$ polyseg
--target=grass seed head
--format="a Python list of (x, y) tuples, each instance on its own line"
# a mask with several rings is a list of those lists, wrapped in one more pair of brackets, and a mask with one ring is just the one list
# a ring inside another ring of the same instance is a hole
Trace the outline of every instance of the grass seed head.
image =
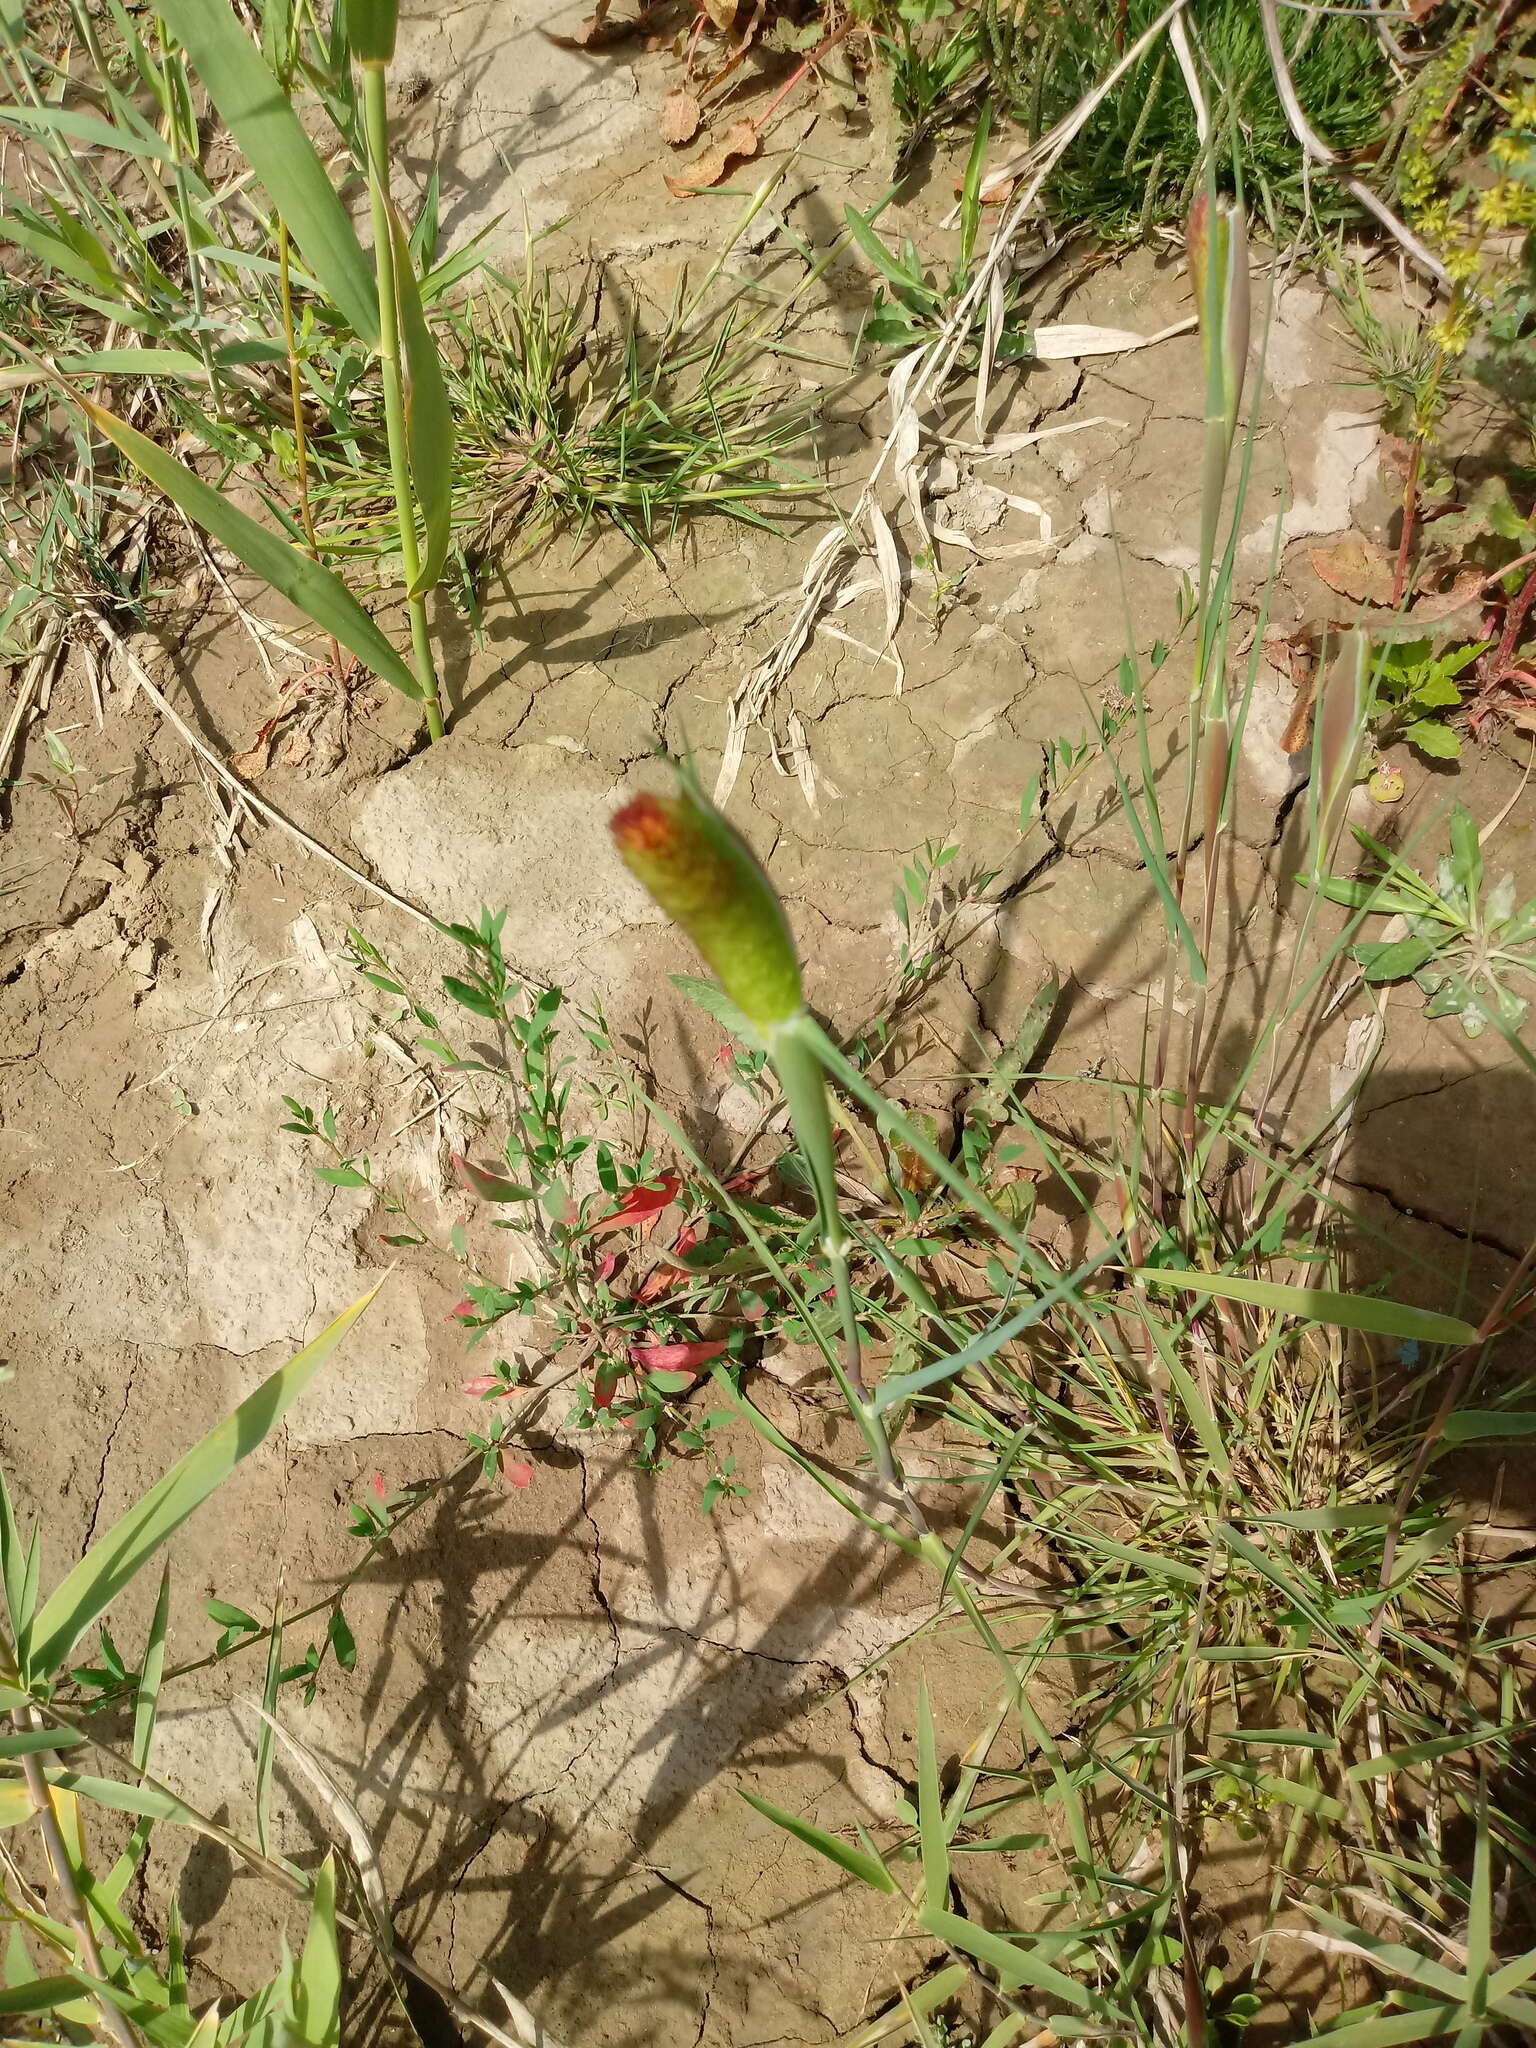
[(674, 798), (643, 794), (615, 814), (610, 827), (624, 863), (664, 911), (683, 928), (732, 999), (756, 1029), (765, 1033), (795, 1015), (802, 1004), (801, 973), (784, 913), (770, 882), (749, 847), (707, 800), (685, 782)]

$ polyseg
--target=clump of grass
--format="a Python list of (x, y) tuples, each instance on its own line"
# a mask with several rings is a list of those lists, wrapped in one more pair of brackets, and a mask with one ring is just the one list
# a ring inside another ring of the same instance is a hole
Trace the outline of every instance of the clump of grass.
[[(506, 548), (529, 549), (558, 525), (583, 533), (594, 521), (608, 521), (635, 545), (649, 550), (691, 516), (718, 514), (767, 528), (789, 500), (821, 490), (820, 480), (792, 459), (808, 451), (825, 392), (775, 395), (778, 369), (761, 323), (728, 311), (696, 332), (680, 320), (680, 306), (658, 335), (646, 336), (631, 323), (618, 336), (597, 330), (600, 293), (567, 292), (531, 253), (520, 278), (486, 265), (462, 302), (444, 303), (436, 313), (456, 431), (451, 518), (460, 589), (470, 602), (485, 567)], [(311, 440), (317, 510), (331, 554), (376, 574), (392, 546), (376, 459), (381, 420), (370, 392), (349, 398), (343, 436), (321, 430)]]
[[(1047, 193), (1052, 215), (1063, 227), (1085, 227), (1109, 242), (1138, 239), (1154, 225), (1179, 219), (1193, 200), (1207, 161), (1190, 95), (1165, 37), (1121, 79), (1061, 161)], [(1246, 0), (1209, 0), (1190, 15), (1191, 36), (1213, 116), (1210, 159), (1219, 180), (1230, 185), (1237, 170), (1279, 224), (1294, 222), (1306, 210), (1302, 160), (1269, 69), (1258, 10)], [(1119, 51), (1149, 26), (1161, 10), (1150, 0), (1130, 0), (1123, 8), (1063, 8), (1033, 0), (1017, 5), (982, 0), (982, 54), (994, 88), (1033, 141), (1066, 115), (1112, 67)], [(1338, 12), (1307, 17), (1287, 10), (1283, 32), (1298, 95), (1312, 123), (1331, 147), (1348, 155), (1381, 138), (1394, 89), (1391, 72), (1371, 27)], [(1347, 203), (1314, 180), (1309, 204), (1326, 218)]]
[[(862, 1522), (935, 1571), (938, 1604), (915, 1649), (967, 1622), (997, 1666), (997, 1698), (964, 1731), (939, 1730), (919, 1695), (915, 1782), (889, 1835), (835, 1835), (753, 1797), (752, 1803), (847, 1876), (891, 1901), (893, 1933), (923, 1934), (942, 1966), (903, 2006), (913, 2025), (977, 1977), (1002, 2011), (997, 2042), (1026, 2034), (1192, 2044), (1250, 2022), (1273, 1994), (1264, 1968), (1281, 1931), (1352, 1946), (1382, 1986), (1329, 2037), (1356, 2047), (1524, 2025), (1527, 1957), (1500, 1961), (1490, 1901), (1534, 1860), (1509, 1782), (1524, 1721), (1511, 1661), (1520, 1630), (1495, 1618), (1434, 1470), (1452, 1447), (1519, 1437), (1530, 1427), (1531, 1384), (1499, 1374), (1494, 1347), (1533, 1306), (1534, 1246), (1475, 1317), (1392, 1299), (1350, 1277), (1381, 1254), (1334, 1193), (1333, 1174), (1381, 1029), (1368, 1012), (1326, 1112), (1277, 1139), (1273, 1108), (1307, 1062), (1364, 917), (1398, 906), (1379, 884), (1336, 882), (1344, 812), (1368, 713), (1370, 648), (1355, 635), (1328, 676), (1317, 724), (1307, 821), (1301, 958), (1253, 1021), (1232, 1074), (1211, 1075), (1206, 993), (1220, 941), (1236, 760), (1250, 688), (1228, 678), (1231, 571), (1243, 505), (1225, 502), (1247, 343), (1247, 260), (1241, 215), (1208, 199), (1189, 233), (1206, 359), (1206, 455), (1180, 822), (1170, 830), (1151, 770), (1146, 692), (1128, 664), (1138, 734), (1130, 770), (1104, 755), (1164, 914), (1169, 967), (1137, 1071), (1098, 1080), (1105, 1112), (1092, 1137), (1052, 1115), (1050, 1073), (1038, 1071), (1039, 1028), (1004, 1073), (978, 1073), (945, 1150), (805, 1016), (795, 978), (765, 1001), (757, 978), (784, 941), (743, 853), (694, 787), (614, 821), (626, 858), (720, 976), (706, 1004), (763, 1049), (778, 1074), (816, 1197), (820, 1256), (804, 1281), (807, 1326), (866, 1443), (870, 1473), (859, 1482), (801, 1454), (718, 1367), (719, 1394)], [(1245, 1909), (1251, 1957), (1225, 1965), (1197, 1907), (1203, 1865), (1231, 1853), (1232, 1836), (1260, 1845), (1268, 1866)], [(1037, 1854), (1039, 1878), (1012, 1886), (1005, 1921), (958, 1908), (973, 1855)], [(1070, 1219), (1055, 1241), (1032, 1230), (1022, 1162)], [(751, 1215), (717, 1181), (714, 1196), (773, 1272), (775, 1259)], [(1427, 1921), (1454, 1942), (1455, 1972), (1399, 1935)], [(937, 1423), (922, 1441), (934, 1478), (914, 1477), (904, 1447), (915, 1418)], [(1321, 897), (1341, 897), (1355, 914), (1331, 941), (1321, 927)], [(832, 1127), (849, 1134), (861, 1194), (838, 1169)], [(956, 1284), (947, 1261), (962, 1250), (987, 1285)], [(1475, 1845), (1469, 1868), (1445, 1847), (1461, 1825)], [(674, 1125), (674, 1141), (697, 1173), (704, 1164)]]
[[(150, 21), (116, 11), (101, 25), (77, 9), (51, 45), (5, 25), (0, 53), (0, 121), (33, 141), (24, 190), (5, 193), (7, 228), (29, 275), (7, 287), (25, 314), (5, 334), (22, 393), (23, 461), (16, 496), (50, 489), (59, 474), (51, 407), (73, 407), (79, 460), (101, 436), (185, 514), (307, 614), (327, 638), (338, 673), (343, 650), (421, 706), (430, 738), (444, 727), (426, 602), (446, 566), (472, 609), (477, 569), (513, 540), (534, 543), (555, 519), (606, 517), (644, 547), (689, 513), (720, 512), (766, 524), (775, 506), (817, 484), (788, 461), (811, 438), (815, 401), (782, 389), (772, 335), (784, 308), (721, 309), (711, 290), (725, 257), (653, 340), (631, 330), (614, 346), (585, 333), (585, 310), (529, 264), (520, 286), (491, 274), (469, 303), (448, 296), (480, 263), (474, 245), (438, 261), (435, 181), (409, 231), (390, 199), (384, 94), (394, 12), (388, 5), (337, 6), (324, 33), (309, 9), (266, 8), (259, 48), (224, 11), (174, 0)], [(294, 104), (301, 90), (318, 99), (370, 194), (372, 249), (367, 253)], [(335, 569), (358, 565), (375, 585), (403, 582), (411, 625), (407, 660), (363, 611)], [(204, 96), (255, 176), (222, 181), (208, 168), (218, 123), (199, 125)], [(273, 523), (249, 517), (228, 488), (236, 476), (263, 491)]]

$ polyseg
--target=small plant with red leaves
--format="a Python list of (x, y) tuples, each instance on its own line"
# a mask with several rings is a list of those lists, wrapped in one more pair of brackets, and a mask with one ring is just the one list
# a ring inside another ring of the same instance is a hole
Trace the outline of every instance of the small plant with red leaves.
[[(443, 1143), (446, 1220), (341, 1123), (337, 1110), (287, 1098), (284, 1127), (323, 1155), (312, 1170), (331, 1187), (372, 1195), (393, 1227), (378, 1233), (390, 1250), (426, 1257), (456, 1269), (458, 1298), (449, 1313), (469, 1352), (496, 1351), (461, 1383), (466, 1396), (490, 1412), (466, 1437), (487, 1482), (527, 1486), (532, 1424), (626, 1433), (641, 1467), (658, 1470), (675, 1455), (705, 1463), (708, 1506), (738, 1487), (711, 1448), (727, 1414), (699, 1408), (698, 1393), (716, 1367), (733, 1372), (776, 1337), (806, 1333), (732, 1218), (698, 1178), (661, 1157), (649, 1139), (645, 1106), (617, 1056), (602, 1012), (577, 1010), (558, 989), (530, 988), (509, 969), (501, 945), (502, 917), (483, 913), (477, 924), (447, 927), (464, 952), (464, 970), (442, 978), (442, 1007), (414, 997), (401, 970), (357, 930), (350, 934), (352, 964), (383, 1000), (382, 1029), (407, 1034), (432, 1083)], [(773, 1253), (802, 1262), (812, 1254), (805, 1216), (749, 1199), (759, 1175), (731, 1178)], [(648, 799), (631, 808), (636, 842), (664, 853), (666, 814)], [(788, 954), (748, 963), (768, 990)], [(453, 1011), (477, 1021), (483, 1035), (459, 1042)], [(566, 1390), (564, 1413), (547, 1415), (557, 1391)], [(354, 1510), (372, 1529), (377, 1509)]]

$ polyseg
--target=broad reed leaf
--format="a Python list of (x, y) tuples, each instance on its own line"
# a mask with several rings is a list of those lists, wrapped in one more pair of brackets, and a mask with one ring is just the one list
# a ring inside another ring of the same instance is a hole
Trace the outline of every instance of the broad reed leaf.
[(197, 524), (230, 549), (251, 570), (296, 605), (315, 624), (346, 647), (366, 667), (411, 699), (420, 700), (422, 692), (416, 677), (367, 612), (336, 575), (283, 538), (259, 524), (223, 494), (115, 414), (76, 391), (73, 396), (92, 422), (159, 488)]
[(1005, 1991), (1024, 1985), (1078, 2009), (1092, 2009), (1095, 2000), (1084, 1986), (1032, 1955), (1029, 1950), (953, 1913), (926, 1908), (916, 1917), (924, 1928), (951, 1947), (971, 1955), (995, 1971)]
[(420, 597), (433, 588), (440, 578), (450, 543), (454, 422), (437, 347), (424, 316), (408, 236), (396, 209), (391, 208), (390, 217), (395, 246), (395, 272), (402, 357), (402, 377), (412, 482), (425, 527), (425, 548), (417, 577), (408, 589), (408, 597)]
[(939, 1774), (934, 1723), (925, 1680), (920, 1680), (917, 1705), (918, 1777), (917, 1801), (926, 1908), (942, 1912), (949, 1904), (950, 1881), (944, 1813)]
[(898, 1888), (889, 1872), (877, 1858), (846, 1843), (809, 1822), (788, 1813), (744, 1790), (741, 1795), (754, 1809), (831, 1862), (873, 1889), (892, 1895)]
[(157, 11), (191, 60), (223, 121), (287, 225), (316, 282), (365, 346), (376, 347), (379, 337), (378, 304), (371, 268), (346, 212), (287, 94), (228, 6), (204, 0), (164, 0)]
[(1464, 1320), (1388, 1300), (1266, 1281), (1249, 1277), (1141, 1267), (1135, 1277), (1149, 1286), (1167, 1287), (1247, 1303), (1309, 1321), (1368, 1333), (1428, 1343), (1462, 1345), (1477, 1341), (1477, 1330)]
[(339, 2041), (342, 1980), (336, 1925), (336, 1877), (334, 1855), (328, 1855), (316, 1876), (309, 1923), (303, 1948), (294, 1972), (292, 2006), (298, 2038), (310, 2048), (335, 2048)]

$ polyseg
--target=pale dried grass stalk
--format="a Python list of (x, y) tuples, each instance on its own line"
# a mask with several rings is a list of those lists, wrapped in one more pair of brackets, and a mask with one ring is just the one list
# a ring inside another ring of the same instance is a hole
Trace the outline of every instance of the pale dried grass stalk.
[[(977, 270), (933, 340), (899, 360), (889, 378), (891, 425), (850, 514), (820, 538), (807, 561), (795, 614), (782, 638), (748, 673), (730, 698), (726, 741), (714, 791), (717, 804), (726, 801), (740, 773), (748, 732), (759, 725), (768, 733), (771, 760), (780, 772), (795, 772), (810, 801), (814, 799), (814, 772), (797, 747), (780, 748), (772, 723), (773, 701), (856, 561), (878, 549), (881, 526), (889, 533), (889, 519), (881, 511), (878, 526), (873, 515), (880, 481), (890, 466), (909, 505), (912, 501), (924, 410), (945, 384), (971, 330), (977, 307), (991, 300), (995, 278), (1003, 278), (1013, 245), (1033, 209), (1053, 168), (1114, 86), (1182, 12), (1187, 0), (1173, 0), (1103, 78), (1061, 122), (1020, 157), (994, 171), (982, 186), (983, 195), (1026, 167), (1033, 174), (1009, 205)], [(988, 380), (980, 378), (975, 419), (984, 418)], [(1138, 335), (1121, 339), (1116, 346), (1143, 346), (1149, 338)], [(1087, 348), (1091, 330), (1081, 330), (1070, 340)], [(1066, 338), (1053, 337), (1063, 353), (1075, 352)], [(928, 538), (920, 504), (915, 522)], [(889, 608), (888, 565), (881, 577)], [(797, 757), (786, 766), (786, 751)]]

